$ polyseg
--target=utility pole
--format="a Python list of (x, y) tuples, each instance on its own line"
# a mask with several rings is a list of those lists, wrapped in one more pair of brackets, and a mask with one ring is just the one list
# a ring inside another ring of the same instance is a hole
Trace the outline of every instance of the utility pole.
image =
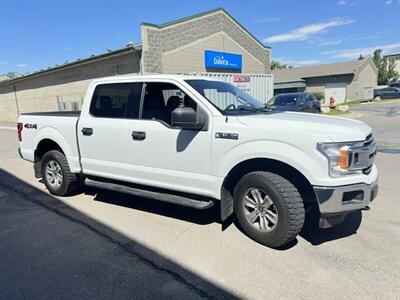
[(16, 87), (17, 86), (13, 85), (14, 94), (16, 106), (18, 117), (20, 114), (18, 102), (17, 93)]

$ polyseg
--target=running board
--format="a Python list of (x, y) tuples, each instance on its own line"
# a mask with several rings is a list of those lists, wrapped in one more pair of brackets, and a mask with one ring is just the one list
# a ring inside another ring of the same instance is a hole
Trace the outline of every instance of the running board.
[(101, 181), (86, 178), (84, 184), (91, 187), (129, 194), (145, 198), (149, 198), (155, 200), (166, 202), (197, 209), (207, 209), (212, 207), (214, 203), (212, 200), (201, 200), (187, 197), (183, 196), (170, 194), (166, 192), (155, 191), (151, 191), (146, 189), (142, 189), (121, 184)]

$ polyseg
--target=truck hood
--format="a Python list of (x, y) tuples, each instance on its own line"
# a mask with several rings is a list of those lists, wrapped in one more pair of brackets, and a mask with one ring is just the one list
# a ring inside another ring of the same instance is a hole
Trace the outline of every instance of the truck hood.
[(317, 114), (293, 112), (282, 112), (278, 113), (250, 115), (238, 116), (238, 120), (246, 126), (265, 127), (266, 130), (295, 131), (300, 135), (303, 133), (309, 133), (327, 136), (334, 142), (355, 141), (365, 140), (366, 136), (371, 133), (371, 128), (364, 123), (356, 120), (346, 118), (327, 116)]

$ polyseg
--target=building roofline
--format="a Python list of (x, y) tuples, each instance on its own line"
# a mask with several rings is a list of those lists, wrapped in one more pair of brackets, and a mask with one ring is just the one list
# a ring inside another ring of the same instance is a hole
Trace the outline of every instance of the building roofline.
[(385, 55), (382, 57), (387, 57), (396, 56), (400, 56), (400, 53), (394, 53), (396, 54), (391, 54)]
[(132, 52), (137, 52), (141, 51), (141, 43), (136, 45), (131, 45), (123, 48), (93, 56), (83, 59), (76, 60), (76, 61), (40, 71), (16, 78), (0, 82), (0, 86), (8, 84), (17, 82), (25, 79), (34, 77), (48, 73), (54, 72), (63, 69), (73, 67), (77, 65), (88, 63), (93, 61), (100, 60), (112, 56), (117, 56), (125, 53)]
[(269, 49), (271, 49), (271, 47), (264, 44), (250, 32), (239, 22), (223, 8), (222, 7), (218, 7), (218, 8), (210, 10), (196, 14), (182, 18), (171, 21), (165, 23), (159, 24), (150, 23), (146, 22), (142, 22), (141, 25), (146, 26), (154, 27), (160, 29), (173, 25), (188, 21), (207, 15), (217, 12), (222, 12), (229, 16), (232, 20), (236, 23), (259, 44), (264, 48)]

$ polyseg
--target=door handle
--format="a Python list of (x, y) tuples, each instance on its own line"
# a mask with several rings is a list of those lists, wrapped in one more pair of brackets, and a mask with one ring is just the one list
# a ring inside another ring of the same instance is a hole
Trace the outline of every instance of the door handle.
[(83, 127), (81, 131), (83, 135), (89, 136), (93, 134), (93, 129), (91, 128), (87, 128)]
[(131, 135), (133, 140), (144, 140), (146, 138), (146, 134), (145, 132), (137, 131), (133, 131)]

